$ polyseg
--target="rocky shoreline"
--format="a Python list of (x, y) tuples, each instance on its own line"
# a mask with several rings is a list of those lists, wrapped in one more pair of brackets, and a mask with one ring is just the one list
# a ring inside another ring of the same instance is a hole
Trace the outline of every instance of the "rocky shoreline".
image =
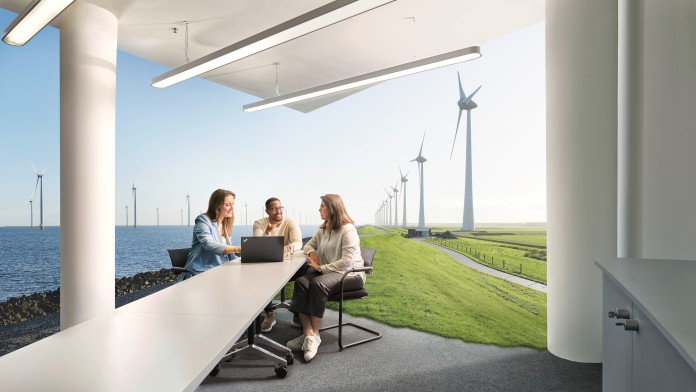
[[(60, 289), (18, 297), (10, 298), (0, 304), (0, 356), (15, 350), (51, 335), (59, 331)], [(116, 307), (124, 305), (167, 287), (174, 283), (176, 279), (174, 274), (168, 268), (163, 270), (140, 273), (133, 276), (116, 279), (115, 283)]]

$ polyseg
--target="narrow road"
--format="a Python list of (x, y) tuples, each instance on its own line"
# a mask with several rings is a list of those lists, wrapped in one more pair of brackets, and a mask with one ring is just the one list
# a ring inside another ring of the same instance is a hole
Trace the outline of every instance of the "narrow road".
[(441, 250), (457, 261), (466, 266), (484, 273), (504, 279), (512, 282), (538, 291), (547, 292), (547, 286), (541, 283), (529, 280), (513, 275), (488, 267), (474, 261), (462, 254), (434, 244), (426, 242), (419, 238), (417, 240), (431, 247)]

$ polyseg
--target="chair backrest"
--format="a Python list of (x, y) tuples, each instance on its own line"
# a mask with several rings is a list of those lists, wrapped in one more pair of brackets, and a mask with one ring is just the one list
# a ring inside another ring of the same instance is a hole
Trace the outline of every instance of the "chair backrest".
[(376, 249), (372, 248), (361, 248), (361, 256), (364, 262), (364, 266), (367, 267), (372, 267), (373, 261), (374, 256), (376, 252)]
[(172, 270), (180, 272), (184, 267), (186, 263), (190, 249), (191, 248), (182, 248), (180, 249), (168, 249), (167, 251), (169, 254), (172, 266)]

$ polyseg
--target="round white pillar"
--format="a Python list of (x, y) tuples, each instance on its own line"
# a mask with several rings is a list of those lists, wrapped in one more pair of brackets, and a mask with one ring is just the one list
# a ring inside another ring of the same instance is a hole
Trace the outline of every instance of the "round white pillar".
[(642, 216), (643, 134), (643, 0), (619, 0), (618, 29), (618, 180), (618, 200), (617, 257), (642, 257)]
[(115, 293), (115, 106), (117, 39), (118, 21), (112, 13), (93, 4), (76, 2), (61, 15), (60, 50), (60, 192), (61, 266), (60, 317), (62, 330), (114, 309)]
[(616, 257), (617, 198), (617, 0), (564, 0), (546, 2), (547, 173), (548, 266), (548, 348), (551, 353), (565, 359), (582, 362), (601, 362), (601, 273), (594, 263), (598, 257)]

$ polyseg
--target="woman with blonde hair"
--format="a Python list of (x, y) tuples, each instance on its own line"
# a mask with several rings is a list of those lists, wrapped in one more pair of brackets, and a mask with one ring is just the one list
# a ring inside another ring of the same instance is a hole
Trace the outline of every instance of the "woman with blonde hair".
[(224, 263), (235, 258), (234, 253), (241, 253), (241, 246), (232, 246), (231, 236), (234, 220), (234, 206), (235, 194), (229, 190), (217, 189), (211, 194), (207, 211), (195, 218), (192, 244), (185, 267), (189, 272), (183, 273), (178, 276), (180, 281)]
[[(303, 249), (308, 261), (309, 268), (306, 274), (295, 281), (292, 302), (289, 310), (299, 314), (300, 321), (304, 334), (286, 343), (289, 349), (296, 351), (304, 351), (304, 361), (312, 361), (321, 342), (319, 330), (329, 296), (340, 292), (340, 282), (344, 272), (354, 268), (364, 267), (364, 262), (361, 256), (358, 234), (353, 221), (347, 212), (341, 197), (335, 193), (322, 196), (319, 210), (321, 218), (324, 222)], [(366, 280), (364, 272), (355, 273), (351, 271), (344, 281), (344, 289), (355, 290), (361, 288)]]

